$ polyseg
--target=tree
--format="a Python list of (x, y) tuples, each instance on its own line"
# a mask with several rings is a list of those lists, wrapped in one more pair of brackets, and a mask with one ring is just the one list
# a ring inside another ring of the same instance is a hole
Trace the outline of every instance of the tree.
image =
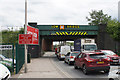
[(67, 45), (74, 46), (74, 43), (72, 42), (66, 42)]
[(89, 12), (90, 16), (90, 18), (88, 17), (85, 18), (90, 22), (87, 24), (92, 25), (94, 25), (107, 24), (107, 23), (111, 18), (111, 16), (109, 16), (106, 14), (104, 14), (102, 10), (96, 11), (97, 10), (92, 10), (92, 12)]
[(24, 29), (22, 27), (19, 31), (15, 31), (11, 30), (10, 32), (10, 30), (6, 30), (2, 31), (2, 43), (15, 43), (13, 44), (18, 43), (18, 34), (23, 34), (24, 33)]
[(107, 31), (114, 40), (119, 41), (120, 41), (120, 22), (117, 21), (117, 19), (112, 19), (114, 20), (109, 20), (107, 26)]
[(116, 45), (116, 50), (119, 54), (120, 52), (120, 50), (117, 46), (118, 46), (117, 43), (118, 42), (120, 42), (120, 22), (116, 19), (111, 19), (113, 20), (109, 20), (107, 26), (107, 31), (114, 40), (117, 41), (115, 44)]

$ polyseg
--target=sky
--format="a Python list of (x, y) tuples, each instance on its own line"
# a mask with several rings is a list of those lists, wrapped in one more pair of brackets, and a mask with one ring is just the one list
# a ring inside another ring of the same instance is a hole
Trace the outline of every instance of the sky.
[[(87, 25), (88, 23), (86, 17), (89, 16), (89, 12), (91, 12), (91, 10), (103, 10), (104, 13), (109, 15), (113, 17), (111, 18), (118, 18), (118, 1), (120, 0), (27, 0), (28, 2), (28, 22), (37, 22), (38, 25), (43, 24), (47, 24), (47, 25), (51, 24), (55, 25), (53, 24), (73, 25)], [(19, 27), (23, 27), (23, 26), (25, 22), (25, 0), (0, 0), (0, 26), (2, 26), (2, 29), (7, 29), (9, 27), (13, 27), (18, 29)]]

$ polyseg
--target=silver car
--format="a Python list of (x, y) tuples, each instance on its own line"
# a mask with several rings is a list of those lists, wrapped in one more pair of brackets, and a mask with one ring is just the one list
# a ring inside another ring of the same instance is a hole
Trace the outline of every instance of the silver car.
[(109, 80), (120, 80), (120, 70), (114, 70), (110, 72), (108, 76)]
[(73, 64), (74, 64), (74, 58), (79, 54), (81, 53), (79, 52), (76, 51), (72, 52), (68, 52), (65, 56), (64, 62), (70, 64), (68, 65)]

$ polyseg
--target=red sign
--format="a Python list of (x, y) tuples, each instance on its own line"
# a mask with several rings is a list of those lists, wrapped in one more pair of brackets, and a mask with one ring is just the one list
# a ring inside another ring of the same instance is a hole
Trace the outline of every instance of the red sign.
[(34, 28), (29, 26), (27, 26), (27, 34), (32, 34), (33, 35), (32, 42), (33, 40), (32, 44), (39, 44), (39, 29)]
[(31, 38), (34, 37), (30, 34), (19, 34), (19, 44), (32, 44), (33, 40), (32, 42), (33, 39)]

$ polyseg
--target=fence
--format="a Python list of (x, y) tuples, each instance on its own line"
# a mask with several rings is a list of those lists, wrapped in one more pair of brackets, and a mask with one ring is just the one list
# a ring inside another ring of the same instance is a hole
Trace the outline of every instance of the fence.
[(10, 43), (3, 43), (5, 44), (0, 44), (0, 63), (6, 65), (4, 66), (8, 67), (8, 69), (12, 72), (14, 72), (14, 65), (16, 61), (14, 55), (15, 57), (14, 50), (14, 44)]
[(20, 45), (16, 44), (16, 74), (19, 72), (23, 65), (25, 61), (24, 50), (24, 45)]
[(0, 44), (0, 63), (5, 65), (11, 72), (12, 73), (16, 72), (15, 73), (17, 74), (19, 72), (23, 65), (25, 61), (23, 60), (25, 60), (24, 51), (24, 45), (21, 45), (15, 44), (15, 47), (14, 44), (10, 43), (3, 43), (5, 44)]

